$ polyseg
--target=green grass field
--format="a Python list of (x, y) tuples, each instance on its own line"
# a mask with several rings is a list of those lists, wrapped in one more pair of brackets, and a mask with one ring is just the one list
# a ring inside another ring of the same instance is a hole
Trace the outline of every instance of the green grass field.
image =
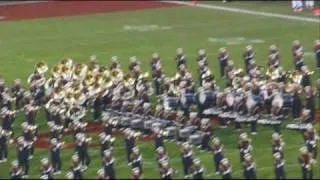
[[(214, 74), (219, 75), (217, 56), (218, 49), (223, 46), (227, 47), (236, 65), (242, 67), (242, 54), (246, 45), (252, 43), (256, 52), (258, 65), (266, 66), (268, 49), (271, 44), (277, 44), (281, 51), (281, 64), (286, 69), (293, 68), (291, 53), (291, 44), (293, 40), (298, 39), (302, 42), (307, 52), (311, 52), (315, 39), (319, 38), (319, 24), (315, 23), (280, 19), (189, 7), (175, 7), (177, 8), (123, 12), (86, 16), (57, 18), (11, 22), (0, 22), (0, 73), (6, 80), (6, 85), (11, 85), (14, 79), (19, 78), (25, 81), (33, 69), (35, 63), (43, 59), (51, 67), (65, 57), (71, 57), (77, 62), (86, 62), (91, 54), (95, 54), (102, 64), (109, 64), (111, 56), (115, 55), (119, 57), (122, 67), (127, 70), (129, 56), (137, 56), (142, 62), (142, 68), (146, 71), (150, 71), (149, 62), (152, 53), (156, 51), (160, 54), (166, 75), (173, 75), (175, 71), (174, 57), (176, 48), (183, 47), (187, 55), (189, 67), (195, 78), (197, 69), (196, 58), (198, 49), (203, 48), (207, 50), (210, 61), (210, 67)], [(271, 145), (272, 128), (258, 126), (258, 135), (252, 137), (254, 150), (253, 155), (257, 165), (257, 172), (258, 178), (274, 179)], [(301, 171), (297, 159), (299, 155), (299, 149), (303, 144), (302, 134), (293, 131), (283, 130), (283, 138), (285, 142), (285, 159), (287, 164), (286, 169), (288, 178), (301, 178)], [(237, 148), (238, 133), (232, 128), (223, 129), (215, 128), (214, 135), (221, 138), (226, 156), (232, 163), (234, 178), (242, 178), (242, 170), (239, 160), (239, 152)], [(159, 174), (155, 158), (153, 145), (148, 142), (138, 141), (144, 158), (144, 178), (158, 178)], [(124, 143), (122, 137), (117, 137), (115, 145), (115, 153), (117, 178), (131, 178), (131, 169), (127, 165)], [(261, 4), (245, 2), (244, 4), (235, 3), (235, 7), (276, 13), (291, 14), (290, 6), (266, 4), (262, 9)], [(179, 146), (173, 143), (166, 143), (171, 160), (171, 166), (180, 171), (173, 178), (182, 178), (182, 163), (179, 156)], [(101, 167), (101, 160), (98, 148), (92, 148), (90, 152), (92, 162), (89, 168), (85, 173), (85, 178), (95, 178), (97, 170)], [(220, 176), (214, 175), (214, 169), (212, 155), (207, 152), (200, 152), (195, 149), (196, 154), (200, 157), (207, 170), (206, 178), (220, 179)], [(48, 150), (36, 149), (36, 157), (31, 161), (30, 178), (39, 178), (39, 167), (40, 159), (49, 155)], [(0, 164), (0, 179), (9, 178), (10, 162), (16, 158), (15, 148), (11, 144), (9, 162)], [(157, 29), (146, 31), (130, 31), (122, 28), (126, 25), (147, 25), (170, 26), (168, 30)], [(63, 165), (63, 174), (56, 178), (63, 178), (68, 169), (73, 149), (66, 149), (62, 151)], [(42, 132), (47, 131), (46, 121), (42, 112), (38, 117), (37, 122)], [(315, 56), (307, 54), (305, 61), (311, 69), (315, 68)], [(15, 128), (16, 135), (20, 133), (20, 124), (25, 118), (21, 116), (16, 119)], [(315, 178), (320, 178), (320, 169), (318, 163), (314, 168)], [(304, 13), (300, 16), (310, 17), (310, 13)], [(216, 42), (209, 42), (208, 38), (216, 39)], [(93, 118), (88, 114), (88, 122)], [(218, 78), (219, 85), (224, 85)], [(230, 41), (238, 41), (229, 45)], [(225, 5), (233, 7), (232, 3)], [(319, 74), (314, 74), (315, 79)], [(219, 1), (212, 4), (220, 4)]]

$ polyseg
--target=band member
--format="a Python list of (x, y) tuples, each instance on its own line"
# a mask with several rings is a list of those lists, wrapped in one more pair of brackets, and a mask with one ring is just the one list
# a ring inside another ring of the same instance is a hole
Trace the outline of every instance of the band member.
[(246, 46), (246, 50), (243, 55), (245, 67), (247, 73), (249, 73), (249, 69), (248, 71), (249, 68), (248, 67), (250, 63), (251, 65), (250, 61), (254, 61), (255, 57), (255, 51), (254, 53), (253, 49), (251, 45), (247, 45), (249, 46)]
[(132, 169), (133, 177), (130, 179), (135, 180), (143, 179), (143, 175), (142, 172), (140, 172), (139, 168), (134, 168)]
[(257, 179), (256, 174), (256, 167), (255, 163), (252, 158), (252, 156), (248, 153), (244, 155), (244, 162), (242, 163), (244, 170), (244, 178), (247, 179)]
[(19, 165), (17, 160), (14, 160), (11, 164), (10, 178), (13, 180), (19, 179), (23, 179), (23, 170)]
[(268, 62), (268, 67), (277, 68), (279, 67), (280, 63), (280, 52), (278, 48), (274, 45), (271, 45), (269, 49)]
[(272, 134), (272, 152), (273, 154), (278, 153), (281, 155), (281, 158), (284, 158), (284, 152), (283, 152), (284, 150), (283, 149), (285, 144), (282, 139), (280, 135), (279, 134), (275, 132), (275, 133)]
[(131, 159), (130, 157), (133, 151), (133, 149), (136, 145), (135, 141), (136, 141), (135, 137), (134, 137), (133, 133), (130, 129), (126, 129), (124, 132), (125, 136), (125, 143), (127, 154), (128, 163), (130, 164), (131, 163)]
[(315, 42), (314, 51), (316, 59), (317, 68), (319, 71), (320, 67), (320, 40), (316, 40)]
[(285, 164), (285, 162), (282, 155), (278, 152), (277, 152), (273, 154), (274, 161), (275, 173), (275, 179), (286, 179)]
[(29, 103), (24, 106), (24, 110), (27, 120), (28, 124), (33, 125), (35, 124), (36, 118), (39, 108), (40, 107), (36, 105), (35, 101), (30, 101)]
[(313, 179), (313, 167), (315, 163), (315, 162), (310, 153), (308, 153), (308, 151), (307, 147), (303, 147), (299, 149), (301, 154), (299, 158), (298, 157), (298, 162), (300, 163), (302, 170), (302, 179)]
[(310, 122), (308, 123), (313, 123), (315, 119), (316, 113), (316, 103), (315, 96), (316, 94), (310, 86), (306, 86), (305, 89), (305, 102), (306, 100), (305, 108), (309, 110), (310, 110)]
[(3, 93), (2, 91), (0, 96), (1, 100), (1, 105), (2, 107), (6, 107), (10, 110), (12, 110), (13, 106), (13, 102), (15, 101), (15, 97), (12, 97), (10, 93), (8, 88), (4, 88)]
[(105, 150), (109, 150), (112, 151), (113, 149), (113, 147), (112, 147), (115, 140), (115, 138), (114, 138), (109, 135), (107, 135), (103, 132), (99, 134), (100, 142), (100, 147), (101, 155), (103, 158), (103, 154)]
[(232, 179), (232, 169), (228, 159), (227, 158), (223, 158), (220, 162), (219, 167), (220, 174), (222, 175), (222, 179)]
[(292, 117), (295, 119), (300, 117), (302, 108), (302, 101), (300, 96), (301, 94), (301, 92), (298, 87), (294, 89), (293, 94), (292, 111)]
[(229, 59), (229, 55), (226, 48), (220, 48), (219, 50), (219, 54), (218, 59), (220, 63), (220, 77), (223, 78), (224, 78), (225, 72), (225, 67), (227, 66)]
[(304, 138), (306, 148), (307, 146), (308, 151), (312, 156), (313, 159), (316, 159), (317, 157), (317, 144), (319, 141), (319, 136), (317, 134), (316, 130), (311, 126), (310, 126), (306, 129), (308, 130), (304, 133)]
[(105, 151), (104, 152), (104, 174), (107, 178), (108, 179), (114, 179), (116, 178), (115, 174), (114, 163), (115, 161), (111, 154), (111, 151), (107, 150)]
[(168, 153), (165, 151), (164, 147), (159, 147), (156, 149), (157, 155), (157, 159), (156, 157), (159, 166), (161, 169), (162, 163), (162, 162), (167, 161), (169, 161)]
[(249, 139), (247, 134), (245, 133), (241, 133), (240, 136), (240, 141), (239, 139), (238, 147), (240, 151), (240, 161), (241, 163), (245, 160), (244, 159), (245, 154), (250, 154), (252, 152), (253, 148), (251, 144), (251, 139)]
[(182, 48), (178, 48), (177, 50), (177, 54), (175, 58), (175, 60), (177, 64), (176, 68), (177, 67), (178, 70), (181, 66), (182, 65), (187, 66), (186, 62), (187, 60)]
[(47, 158), (43, 158), (42, 160), (41, 158), (41, 170), (40, 168), (41, 174), (40, 179), (45, 179), (50, 180), (48, 179), (53, 179), (53, 169), (48, 159)]
[(70, 123), (73, 122), (78, 121), (82, 122), (84, 117), (85, 117), (86, 113), (86, 112), (85, 108), (79, 105), (74, 105), (69, 108), (70, 109), (66, 112), (66, 116), (67, 118), (65, 120), (64, 128), (68, 128)]
[(88, 167), (91, 161), (88, 151), (88, 144), (91, 142), (92, 138), (87, 138), (85, 134), (83, 133), (78, 133), (76, 136), (76, 144), (75, 151), (78, 155), (83, 169), (86, 170)]
[(273, 125), (274, 131), (280, 134), (281, 132), (281, 130), (280, 130), (282, 122), (283, 122), (285, 117), (284, 116), (283, 98), (278, 94), (275, 94), (273, 99), (272, 101), (271, 116), (272, 120), (278, 121), (282, 121), (281, 122), (280, 124), (275, 124)]
[(221, 161), (224, 157), (223, 148), (223, 146), (220, 141), (219, 138), (215, 138), (211, 141), (213, 142), (212, 149), (213, 156), (215, 168), (216, 170), (215, 174), (220, 174), (220, 171)]
[(304, 53), (304, 49), (299, 40), (295, 40), (294, 42), (293, 40), (292, 47), (292, 51), (293, 61), (296, 65), (297, 59), (297, 55), (302, 54)]
[(307, 65), (306, 67), (305, 65), (301, 67), (302, 76), (301, 83), (302, 87), (310, 86), (312, 85), (311, 80), (311, 75), (314, 73), (309, 71)]
[(81, 165), (81, 163), (79, 159), (79, 156), (76, 154), (72, 156), (72, 161), (70, 169), (70, 171), (71, 172), (67, 173), (67, 177), (70, 179), (83, 179), (83, 171), (84, 171)]
[(203, 67), (208, 67), (208, 58), (206, 53), (204, 49), (200, 49), (198, 53), (199, 53), (199, 55), (197, 59), (198, 65), (199, 65), (199, 69), (201, 69)]
[(299, 51), (298, 51), (295, 56), (295, 63), (294, 61), (295, 65), (295, 69), (299, 71), (303, 70), (300, 68), (303, 67), (305, 65), (304, 62), (304, 56), (303, 52)]
[(11, 88), (11, 92), (15, 98), (15, 105), (17, 110), (21, 110), (19, 109), (22, 108), (22, 102), (24, 90), (22, 86), (21, 81), (20, 79), (16, 79), (14, 82), (14, 84)]
[(202, 119), (201, 124), (201, 130), (203, 137), (202, 135), (201, 148), (203, 150), (210, 150), (209, 142), (212, 134), (212, 127), (210, 123), (210, 119), (204, 118), (206, 119)]
[(35, 125), (29, 125), (25, 122), (21, 124), (22, 127), (24, 140), (30, 145), (29, 156), (30, 159), (32, 159), (34, 154), (35, 147), (35, 143), (37, 139), (38, 131), (37, 126)]
[(164, 179), (168, 180), (172, 179), (173, 174), (174, 172), (172, 168), (170, 166), (167, 160), (163, 160), (165, 161), (161, 161), (160, 174), (160, 179)]
[[(60, 140), (62, 138), (63, 134), (63, 125), (58, 125), (53, 122), (48, 122), (48, 124), (47, 122), (50, 133), (49, 135), (50, 139), (55, 138), (58, 140)], [(75, 134), (74, 137), (75, 139)]]
[(163, 131), (159, 129), (161, 128), (155, 128), (154, 131), (154, 141), (155, 149), (158, 149), (160, 147), (165, 147), (164, 142)]
[(184, 177), (186, 178), (190, 176), (191, 172), (191, 168), (193, 160), (193, 153), (191, 145), (187, 143), (183, 143), (183, 146), (181, 152), (181, 156), (183, 164), (184, 175), (185, 175)]
[(132, 72), (136, 71), (137, 68), (141, 69), (140, 68), (140, 63), (135, 56), (131, 57), (130, 58), (129, 71)]
[(162, 85), (164, 78), (164, 76), (161, 66), (157, 65), (155, 68), (155, 70), (153, 70), (153, 74), (152, 75), (154, 83), (155, 88), (155, 92), (157, 96), (158, 95), (162, 94)]
[(1, 125), (0, 127), (0, 163), (5, 162), (7, 162), (8, 154), (8, 140), (11, 135), (11, 132), (7, 132), (7, 131), (1, 128)]
[(62, 163), (60, 153), (61, 149), (63, 149), (64, 143), (65, 142), (60, 142), (55, 138), (54, 138), (50, 140), (50, 152), (52, 165), (54, 172), (54, 174), (59, 174), (61, 173)]
[(143, 160), (142, 155), (138, 147), (137, 146), (133, 148), (132, 152), (131, 156), (130, 154), (132, 168), (139, 168), (139, 172), (142, 173), (143, 171)]
[(22, 136), (17, 139), (17, 154), (19, 166), (20, 168), (21, 166), (24, 172), (24, 176), (28, 177), (29, 169), (29, 153), (31, 145), (24, 140), (24, 136), (23, 138)]
[(2, 129), (9, 132), (13, 132), (12, 126), (14, 122), (15, 118), (15, 115), (16, 111), (9, 110), (7, 107), (3, 107), (0, 112), (2, 121), (1, 126), (2, 124)]
[(193, 179), (197, 180), (198, 179), (204, 179), (204, 173), (205, 169), (204, 168), (201, 164), (201, 162), (199, 158), (195, 158), (197, 159), (194, 159), (192, 163), (193, 163), (192, 167), (192, 171)]

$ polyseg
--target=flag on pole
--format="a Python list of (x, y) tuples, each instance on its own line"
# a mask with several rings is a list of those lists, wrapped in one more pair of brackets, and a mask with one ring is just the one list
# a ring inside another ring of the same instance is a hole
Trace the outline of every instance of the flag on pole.
[(315, 16), (320, 16), (320, 1), (319, 0), (315, 0), (315, 4), (314, 8), (313, 13)]

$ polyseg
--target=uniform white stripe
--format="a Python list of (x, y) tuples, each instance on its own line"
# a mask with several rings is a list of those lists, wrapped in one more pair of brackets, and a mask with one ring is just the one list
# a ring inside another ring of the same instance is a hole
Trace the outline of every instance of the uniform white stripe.
[(296, 16), (287, 15), (274, 13), (263, 12), (248, 10), (244, 9), (227, 7), (223, 6), (212, 5), (206, 4), (198, 4), (195, 7), (194, 5), (192, 2), (178, 1), (161, 1), (163, 2), (176, 4), (181, 5), (191, 6), (194, 7), (210, 9), (225, 11), (238, 13), (249, 14), (259, 16), (271, 17), (276, 18), (283, 19), (300, 21), (309, 22), (313, 22), (320, 23), (320, 18), (312, 18)]

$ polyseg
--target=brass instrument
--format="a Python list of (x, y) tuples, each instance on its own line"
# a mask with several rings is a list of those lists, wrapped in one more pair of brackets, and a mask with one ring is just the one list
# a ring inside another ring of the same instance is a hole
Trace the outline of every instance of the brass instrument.
[(73, 60), (70, 58), (66, 58), (68, 59), (63, 59), (60, 63), (60, 64), (70, 70), (72, 69), (73, 64)]
[(61, 74), (61, 67), (62, 69), (61, 65), (58, 65), (54, 67), (53, 68), (51, 71), (51, 75), (52, 73), (53, 78), (58, 78), (61, 76), (60, 72)]
[(84, 82), (84, 83), (86, 86), (90, 86), (94, 84), (95, 82), (95, 78), (92, 74), (88, 74), (85, 79)]
[(303, 77), (303, 76), (299, 71), (296, 71), (292, 72), (292, 74), (288, 77), (290, 77), (292, 82), (298, 84), (300, 84)]
[(87, 67), (85, 64), (78, 64), (74, 67), (73, 71), (72, 78), (78, 80), (82, 81), (85, 78), (87, 71), (88, 68)]
[(47, 72), (48, 68), (47, 64), (42, 61), (40, 62), (38, 62), (35, 66), (36, 73), (37, 71), (39, 74), (43, 74)]

